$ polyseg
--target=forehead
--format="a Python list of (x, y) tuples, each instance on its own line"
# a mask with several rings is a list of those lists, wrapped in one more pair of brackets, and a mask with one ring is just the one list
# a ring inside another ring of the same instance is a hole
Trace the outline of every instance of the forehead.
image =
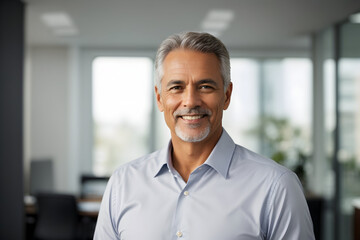
[(221, 76), (220, 67), (220, 63), (218, 59), (215, 54), (211, 53), (204, 53), (197, 51), (185, 49), (177, 49), (170, 52), (166, 57), (163, 63), (164, 76), (171, 74), (200, 74), (215, 75), (216, 77)]

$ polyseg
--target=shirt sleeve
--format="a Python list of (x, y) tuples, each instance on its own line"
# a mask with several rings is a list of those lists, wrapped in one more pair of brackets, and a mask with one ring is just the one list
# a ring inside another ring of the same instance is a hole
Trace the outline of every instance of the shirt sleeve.
[(282, 175), (274, 185), (270, 194), (270, 202), (268, 214), (267, 235), (266, 239), (271, 240), (287, 239), (298, 240), (315, 240), (312, 221), (306, 201), (303, 192), (301, 184), (296, 175), (292, 172), (287, 172)]
[(113, 188), (115, 187), (114, 184), (114, 179), (113, 181), (114, 176), (112, 176), (108, 182), (106, 189), (103, 196), (99, 213), (95, 230), (94, 236), (94, 240), (110, 240), (120, 239), (117, 232), (115, 222), (113, 217), (115, 213), (114, 214), (114, 209), (113, 205), (115, 198)]

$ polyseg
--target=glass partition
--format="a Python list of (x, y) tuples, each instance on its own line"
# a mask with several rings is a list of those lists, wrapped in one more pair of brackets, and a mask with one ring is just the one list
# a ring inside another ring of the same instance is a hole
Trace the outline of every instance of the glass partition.
[(339, 86), (338, 93), (339, 117), (338, 122), (339, 126), (339, 148), (337, 154), (337, 158), (339, 162), (340, 192), (340, 210), (341, 216), (340, 227), (341, 239), (348, 240), (353, 239), (353, 224), (354, 204), (360, 197), (360, 24), (352, 23), (349, 22), (341, 25), (339, 33), (340, 45), (340, 53), (338, 65), (339, 69), (338, 76)]
[[(335, 184), (336, 177), (334, 169), (335, 136), (336, 124), (336, 73), (334, 28), (328, 28), (318, 33), (315, 37), (315, 76), (313, 96), (315, 100), (314, 107), (314, 139), (313, 137), (314, 151), (313, 157), (314, 165), (314, 169), (313, 191), (323, 198), (322, 219), (320, 223), (321, 225), (320, 239), (325, 239), (330, 240), (335, 239), (336, 228), (333, 227), (337, 225), (336, 210), (336, 200), (335, 195), (336, 191)], [(318, 223), (314, 222), (314, 225)]]

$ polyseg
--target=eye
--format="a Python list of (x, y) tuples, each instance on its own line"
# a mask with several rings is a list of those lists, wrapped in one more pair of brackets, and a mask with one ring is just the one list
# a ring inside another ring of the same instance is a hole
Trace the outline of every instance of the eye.
[(200, 87), (200, 90), (205, 90), (209, 91), (210, 90), (214, 90), (214, 87), (210, 85), (200, 85), (199, 89)]
[(182, 89), (182, 87), (178, 85), (176, 85), (171, 87), (170, 86), (169, 91), (177, 91)]

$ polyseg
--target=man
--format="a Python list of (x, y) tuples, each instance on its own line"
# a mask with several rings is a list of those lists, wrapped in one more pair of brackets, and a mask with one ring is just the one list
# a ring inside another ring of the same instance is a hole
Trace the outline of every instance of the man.
[(224, 45), (216, 38), (209, 34), (190, 32), (171, 36), (161, 44), (156, 57), (156, 77), (155, 90), (158, 108), (164, 115), (165, 121), (171, 132), (171, 140), (167, 148), (140, 158), (122, 166), (113, 173), (103, 197), (94, 239), (155, 240), (173, 240), (177, 239), (206, 240), (299, 239), (303, 240), (314, 239), (311, 219), (301, 186), (295, 174), (274, 162), (235, 144), (222, 126), (222, 113), (229, 107), (232, 90), (229, 55)]

